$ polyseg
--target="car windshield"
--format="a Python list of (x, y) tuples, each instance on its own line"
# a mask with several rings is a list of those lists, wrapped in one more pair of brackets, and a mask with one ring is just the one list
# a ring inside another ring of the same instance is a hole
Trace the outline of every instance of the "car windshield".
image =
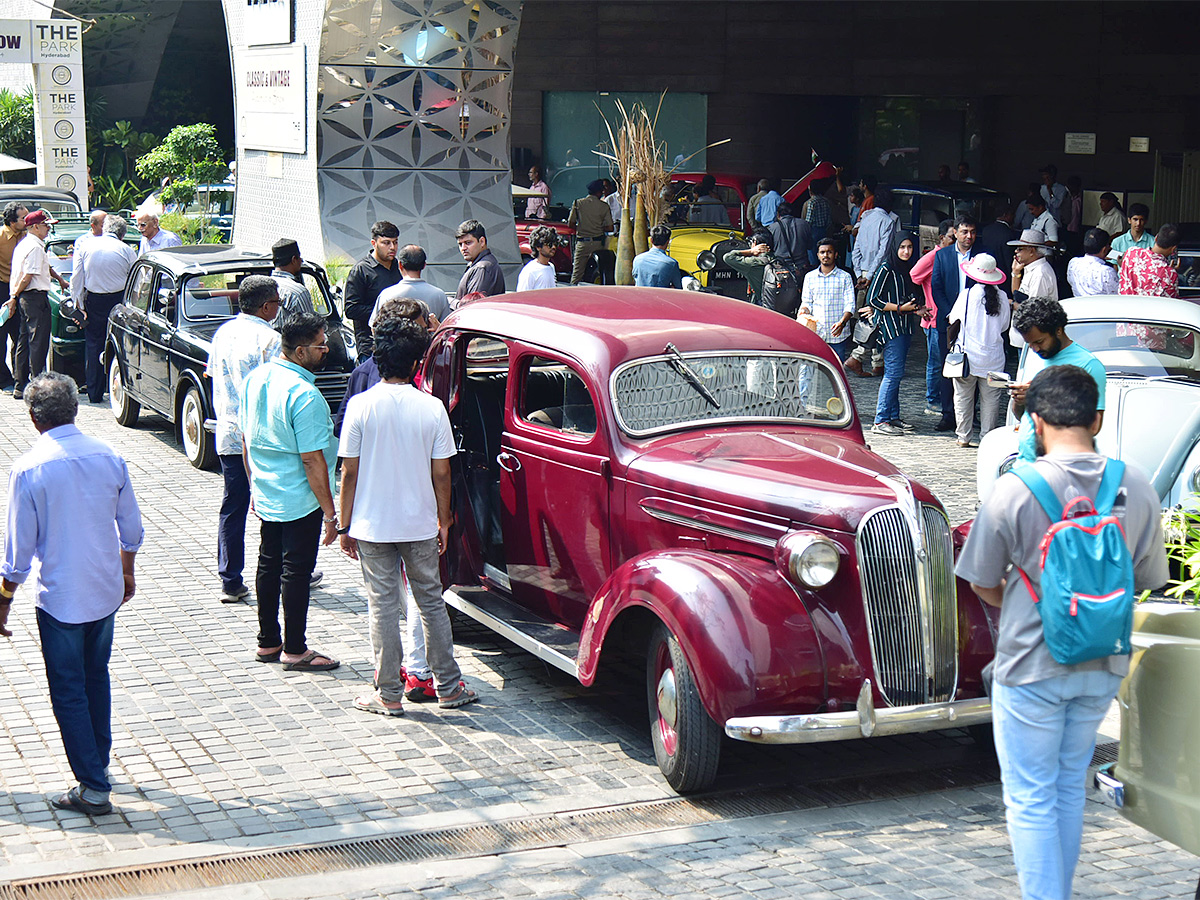
[(1069, 324), (1070, 337), (1097, 356), (1110, 374), (1120, 373), (1148, 377), (1181, 377), (1200, 382), (1200, 342), (1194, 329), (1182, 325), (1148, 322), (1077, 321)]
[[(266, 275), (269, 271), (246, 269), (200, 275), (189, 277), (183, 286), (183, 316), (191, 320), (206, 320), (228, 318), (238, 313), (238, 289), (241, 282), (248, 274)], [(328, 298), (316, 276), (311, 272), (306, 270), (301, 273), (304, 285), (313, 301), (316, 312), (325, 317), (331, 315)]]
[(1178, 285), (1181, 292), (1186, 296), (1193, 296), (1200, 293), (1200, 250), (1187, 250), (1179, 249), (1178, 254)]
[(677, 354), (671, 347), (665, 355), (631, 361), (614, 371), (612, 392), (618, 422), (625, 431), (636, 436), (722, 421), (770, 420), (844, 426), (850, 422), (849, 403), (840, 382), (825, 362), (806, 355), (752, 352), (695, 353)]

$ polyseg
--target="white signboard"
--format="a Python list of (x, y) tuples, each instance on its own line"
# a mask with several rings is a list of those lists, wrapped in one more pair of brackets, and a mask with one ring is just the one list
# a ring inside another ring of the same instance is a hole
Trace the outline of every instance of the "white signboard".
[(1065, 142), (1064, 153), (1071, 154), (1094, 155), (1096, 151), (1096, 133), (1073, 133), (1067, 132), (1065, 136)]
[(247, 37), (247, 46), (255, 46), (292, 43), (293, 0), (244, 0), (245, 10), (244, 33)]
[(37, 175), (39, 183), (74, 192), (84, 207), (88, 207), (86, 142), (84, 108), (82, 50), (82, 25), (74, 20), (0, 20), (0, 62), (33, 65), (35, 97), (35, 142), (37, 150)]
[(286, 48), (249, 50), (235, 55), (237, 63), (236, 86), (238, 118), (237, 141), (240, 148), (299, 153), (306, 152), (307, 135), (306, 120), (306, 71), (304, 46), (300, 45)]
[(1131, 136), (1129, 140), (1129, 152), (1149, 153), (1150, 141), (1149, 137), (1135, 137)]

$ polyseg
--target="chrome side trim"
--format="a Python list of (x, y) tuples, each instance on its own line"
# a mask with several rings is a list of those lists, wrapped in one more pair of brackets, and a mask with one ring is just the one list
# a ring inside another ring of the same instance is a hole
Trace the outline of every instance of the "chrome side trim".
[(551, 665), (578, 679), (579, 672), (576, 660), (567, 657), (553, 648), (539, 642), (515, 628), (504, 620), (493, 615), (452, 590), (446, 590), (442, 596), (446, 604), (481, 623), (496, 633)]
[(728, 719), (725, 724), (725, 733), (733, 739), (762, 744), (802, 744), (838, 741), (868, 737), (941, 730), (989, 723), (992, 717), (989, 699), (981, 698), (943, 703), (881, 708), (876, 709), (870, 700), (869, 683), (865, 681), (867, 701), (864, 705), (861, 693), (858, 709), (849, 711), (806, 715), (739, 717)]
[[(639, 504), (640, 508), (648, 515), (665, 522), (685, 527), (689, 527), (771, 548), (776, 546), (778, 539), (771, 539), (740, 530), (714, 524), (698, 519), (648, 507), (643, 504)], [(779, 529), (781, 538), (787, 529)]]
[(489, 563), (484, 563), (484, 575), (490, 580), (506, 591), (511, 592), (511, 579), (507, 572), (500, 569)]

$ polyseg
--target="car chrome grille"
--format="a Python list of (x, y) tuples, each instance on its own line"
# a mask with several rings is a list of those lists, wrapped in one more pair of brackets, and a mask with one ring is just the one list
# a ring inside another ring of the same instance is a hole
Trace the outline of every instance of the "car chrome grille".
[(858, 555), (873, 662), (880, 690), (889, 703), (897, 706), (952, 700), (957, 682), (957, 615), (951, 534), (945, 514), (934, 506), (919, 506), (920, 547), (907, 515), (897, 507), (882, 508), (865, 519), (858, 534)]
[(315, 377), (315, 382), (318, 389), (329, 405), (332, 412), (336, 413), (344, 397), (349, 378), (347, 374), (340, 372), (316, 372)]

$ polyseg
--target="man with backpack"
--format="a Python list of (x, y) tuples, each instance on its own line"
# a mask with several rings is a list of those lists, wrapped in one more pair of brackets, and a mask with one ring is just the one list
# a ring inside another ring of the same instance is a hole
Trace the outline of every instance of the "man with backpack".
[(1093, 440), (1100, 427), (1097, 386), (1090, 373), (1072, 364), (1043, 369), (1030, 383), (1025, 402), (1034, 423), (1039, 458), (1002, 476), (976, 517), (956, 569), (983, 601), (1001, 609), (991, 692), (996, 751), (1000, 763), (1008, 826), (1023, 899), (1068, 900), (1080, 848), (1086, 776), (1097, 732), (1128, 670), (1134, 589), (1161, 587), (1168, 579), (1158, 497), (1141, 471), (1095, 453)]

